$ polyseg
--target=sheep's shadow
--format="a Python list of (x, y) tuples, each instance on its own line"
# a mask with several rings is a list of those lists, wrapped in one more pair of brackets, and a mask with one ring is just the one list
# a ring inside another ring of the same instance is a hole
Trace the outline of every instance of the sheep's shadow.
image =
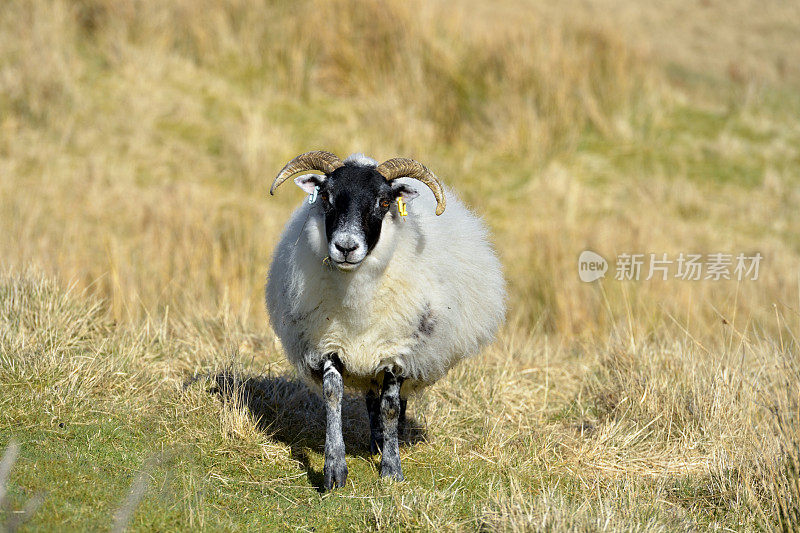
[[(235, 407), (247, 409), (256, 422), (259, 429), (274, 439), (290, 446), (292, 459), (298, 462), (306, 470), (310, 483), (319, 490), (323, 491), (323, 473), (311, 466), (308, 450), (324, 453), (326, 413), (323, 401), (301, 381), (280, 375), (244, 376), (234, 371), (226, 370), (210, 376), (214, 385), (209, 389), (210, 393), (218, 395), (223, 402), (231, 402)], [(364, 458), (374, 458), (369, 450), (369, 421), (363, 396), (345, 393), (342, 404), (343, 436), (348, 454)], [(405, 429), (400, 436), (401, 447), (426, 440), (425, 426), (417, 419), (407, 414)]]

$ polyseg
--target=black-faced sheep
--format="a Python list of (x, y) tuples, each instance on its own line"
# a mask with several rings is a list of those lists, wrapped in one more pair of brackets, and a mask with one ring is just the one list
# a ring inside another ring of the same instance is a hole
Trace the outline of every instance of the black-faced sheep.
[[(266, 289), (266, 302), (271, 321), (288, 357), (304, 379), (321, 390), (327, 411), (324, 480), (326, 490), (345, 485), (347, 471), (341, 423), (341, 403), (344, 386), (364, 392), (371, 426), (371, 450), (382, 452), (381, 475), (403, 480), (398, 447), (398, 424), (402, 425), (408, 393), (441, 379), (457, 362), (471, 355), (492, 340), (505, 314), (505, 289), (501, 267), (483, 224), (421, 164), (409, 159), (391, 159), (381, 164), (358, 153), (342, 161), (331, 153), (318, 151), (302, 154), (287, 164), (276, 177), (270, 192), (294, 174), (313, 169), (322, 173), (297, 176), (294, 182), (311, 196), (292, 215), (274, 252)], [(417, 191), (420, 181), (429, 187)]]

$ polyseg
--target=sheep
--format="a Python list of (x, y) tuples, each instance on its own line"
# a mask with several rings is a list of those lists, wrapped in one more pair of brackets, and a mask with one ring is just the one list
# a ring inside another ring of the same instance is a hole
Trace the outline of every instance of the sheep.
[[(482, 222), (423, 165), (411, 159), (395, 158), (382, 163), (358, 153), (343, 160), (328, 152), (316, 151), (299, 155), (284, 167), (273, 182), (270, 193), (291, 176), (307, 170), (322, 171), (295, 177), (294, 182), (310, 196), (291, 216), (275, 250), (267, 277), (266, 303), (271, 322), (289, 361), (323, 399), (326, 407), (326, 436), (323, 474), (326, 491), (346, 484), (347, 471), (341, 423), (341, 404), (344, 386), (364, 393), (370, 426), (370, 448), (373, 453), (381, 452), (381, 476), (403, 480), (398, 443), (398, 425), (402, 431), (408, 395), (437, 381), (461, 360), (475, 354), (494, 337), (505, 316), (505, 284), (501, 266)], [(430, 188), (418, 191), (414, 184), (421, 182)]]

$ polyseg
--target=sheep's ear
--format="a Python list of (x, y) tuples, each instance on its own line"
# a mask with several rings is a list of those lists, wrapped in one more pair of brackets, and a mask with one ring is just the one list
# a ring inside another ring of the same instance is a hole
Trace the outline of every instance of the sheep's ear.
[(315, 174), (305, 174), (294, 178), (295, 184), (308, 194), (313, 194), (316, 186), (321, 187), (327, 178), (323, 175)]
[(404, 201), (409, 202), (415, 198), (419, 195), (418, 191), (410, 185), (401, 183), (393, 183), (392, 188), (394, 192), (395, 197), (402, 197)]

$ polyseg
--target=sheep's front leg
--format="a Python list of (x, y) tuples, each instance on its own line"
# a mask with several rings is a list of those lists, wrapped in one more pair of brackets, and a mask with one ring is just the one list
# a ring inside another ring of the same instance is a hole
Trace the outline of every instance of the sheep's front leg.
[(380, 410), (383, 433), (383, 444), (381, 462), (381, 477), (391, 477), (397, 480), (403, 480), (399, 452), (398, 429), (398, 421), (401, 409), (400, 388), (404, 379), (391, 371), (385, 370), (380, 402)]
[[(380, 399), (379, 392), (371, 390), (366, 393), (365, 401), (370, 425), (370, 453), (374, 455), (379, 453), (383, 447), (383, 431), (381, 417)], [(400, 410), (398, 424), (398, 438), (402, 438), (404, 434), (406, 426), (406, 415), (407, 399), (400, 397)]]
[(326, 490), (345, 486), (348, 471), (345, 458), (345, 449), (342, 432), (341, 406), (343, 393), (343, 380), (341, 372), (341, 364), (336, 355), (326, 358), (323, 367), (323, 394), (326, 406), (326, 432), (324, 466), (323, 470), (324, 476), (324, 486)]

